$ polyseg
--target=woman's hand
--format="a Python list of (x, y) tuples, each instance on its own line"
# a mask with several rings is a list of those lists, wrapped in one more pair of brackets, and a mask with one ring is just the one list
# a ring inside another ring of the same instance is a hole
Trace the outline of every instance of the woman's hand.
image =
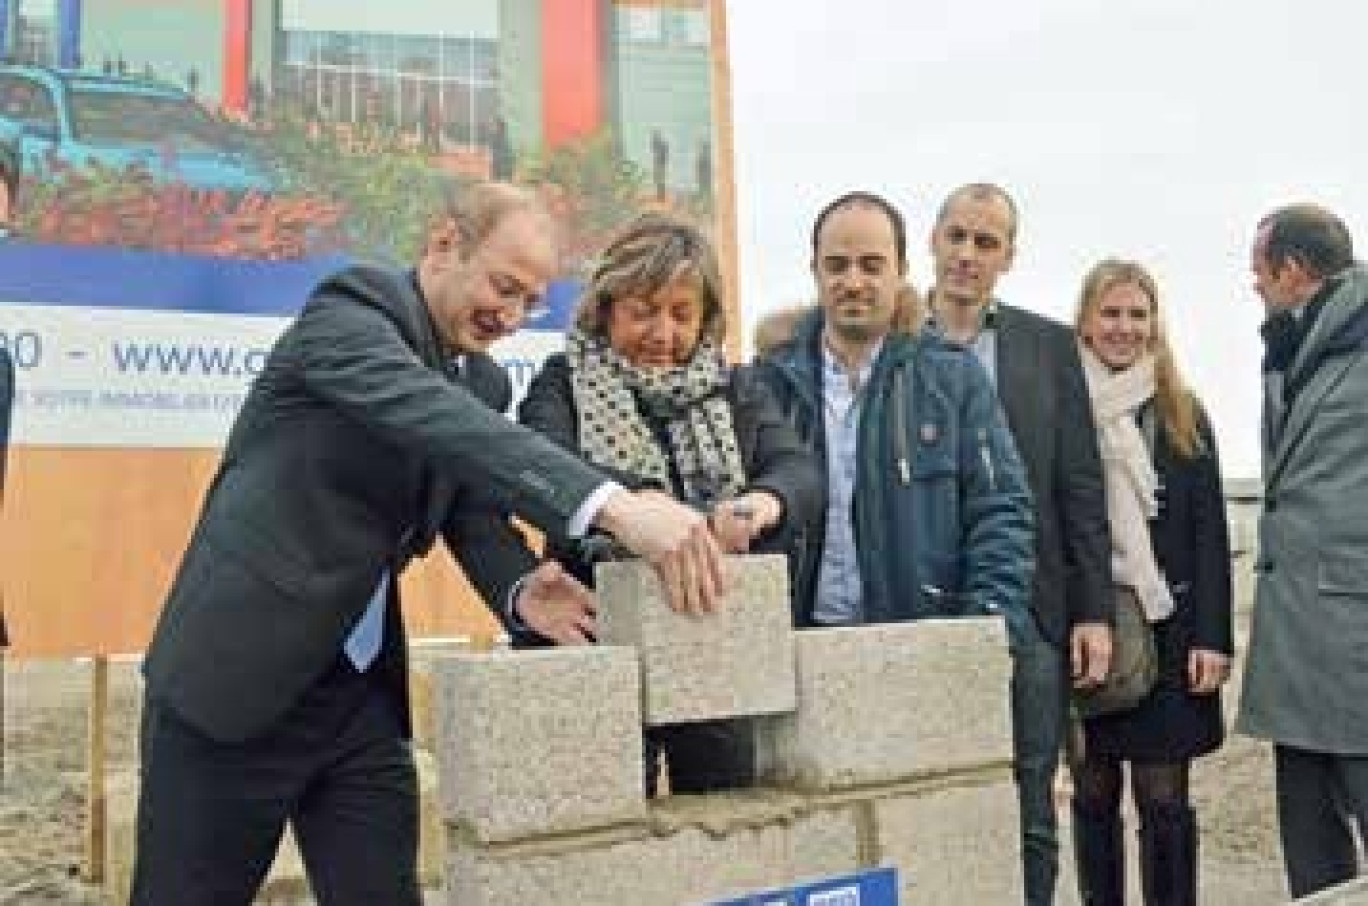
[(776, 495), (767, 491), (752, 491), (738, 497), (720, 502), (713, 510), (709, 518), (711, 529), (723, 550), (728, 553), (743, 553), (749, 550), (755, 539), (762, 534), (777, 526), (782, 516), (782, 506)]
[(1223, 653), (1207, 649), (1194, 648), (1189, 651), (1188, 666), (1188, 675), (1191, 692), (1195, 695), (1208, 695), (1213, 693), (1230, 677), (1231, 659)]

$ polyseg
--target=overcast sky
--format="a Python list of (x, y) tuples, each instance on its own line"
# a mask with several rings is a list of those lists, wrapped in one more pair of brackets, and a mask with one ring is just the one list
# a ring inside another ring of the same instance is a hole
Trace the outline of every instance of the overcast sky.
[(1292, 200), (1317, 200), (1342, 213), (1363, 249), (1368, 247), (1368, 132), (1364, 103), (1364, 39), (1368, 5), (1354, 0), (982, 0), (955, 3), (947, 0), (729, 0), (743, 304), (747, 317), (811, 296), (807, 243), (812, 216), (827, 199), (854, 187), (882, 192), (899, 204), (910, 222), (913, 283), (925, 289), (930, 271), (925, 241), (936, 207), (947, 190), (965, 181), (999, 181), (1014, 193), (1023, 211), (1016, 266), (998, 287), (1004, 301), (1071, 319), (1081, 275), (1100, 256), (1139, 258), (1156, 272), (1184, 370), (1215, 418), (1227, 477), (1258, 473), (1260, 306), (1249, 285), (1248, 246), (1254, 222), (1271, 207)]

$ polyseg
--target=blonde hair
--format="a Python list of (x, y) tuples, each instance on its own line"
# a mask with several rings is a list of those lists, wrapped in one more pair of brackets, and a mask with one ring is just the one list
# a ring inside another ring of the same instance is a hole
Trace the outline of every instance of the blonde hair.
[(677, 217), (648, 212), (630, 223), (605, 249), (594, 268), (583, 293), (574, 320), (575, 326), (589, 335), (606, 336), (611, 307), (616, 300), (630, 296), (650, 297), (675, 279), (688, 278), (696, 280), (701, 291), (703, 306), (702, 336), (721, 341), (726, 332), (725, 313), (721, 297), (721, 278), (716, 255), (711, 243), (698, 227)]
[(1154, 325), (1150, 348), (1155, 358), (1155, 402), (1159, 421), (1172, 448), (1183, 458), (1193, 458), (1203, 451), (1198, 427), (1199, 405), (1181, 375), (1168, 340), (1156, 280), (1140, 263), (1109, 257), (1097, 263), (1084, 278), (1075, 319), (1075, 328), (1081, 338), (1084, 321), (1099, 305), (1103, 296), (1117, 286), (1136, 286), (1149, 299)]

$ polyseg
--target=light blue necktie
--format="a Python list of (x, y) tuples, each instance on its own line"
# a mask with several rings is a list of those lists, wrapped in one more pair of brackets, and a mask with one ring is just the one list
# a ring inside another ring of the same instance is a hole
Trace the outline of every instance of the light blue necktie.
[(389, 569), (383, 572), (366, 609), (355, 625), (344, 643), (344, 651), (358, 671), (365, 672), (378, 655), (382, 645), (387, 594), (391, 577)]

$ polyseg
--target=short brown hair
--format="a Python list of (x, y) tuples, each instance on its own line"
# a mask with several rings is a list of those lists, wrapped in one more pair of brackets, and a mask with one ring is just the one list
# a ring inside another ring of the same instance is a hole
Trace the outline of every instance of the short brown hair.
[(437, 216), (439, 220), (449, 220), (454, 223), (459, 234), (462, 248), (467, 251), (483, 242), (506, 216), (517, 209), (547, 214), (537, 195), (526, 189), (507, 182), (487, 181), (465, 184), (449, 181), (443, 187), (443, 201)]
[(1300, 203), (1279, 208), (1262, 219), (1259, 226), (1266, 231), (1263, 256), (1275, 274), (1290, 260), (1295, 261), (1312, 277), (1323, 280), (1354, 264), (1353, 239), (1342, 220), (1326, 208), (1314, 204)]
[(672, 280), (691, 276), (699, 282), (703, 303), (703, 336), (720, 341), (726, 332), (725, 313), (721, 295), (721, 278), (716, 254), (710, 241), (697, 226), (678, 217), (650, 213), (641, 215), (620, 232), (599, 257), (583, 293), (575, 318), (575, 326), (583, 332), (597, 336), (606, 336), (610, 308), (616, 299), (629, 295), (652, 296)]

